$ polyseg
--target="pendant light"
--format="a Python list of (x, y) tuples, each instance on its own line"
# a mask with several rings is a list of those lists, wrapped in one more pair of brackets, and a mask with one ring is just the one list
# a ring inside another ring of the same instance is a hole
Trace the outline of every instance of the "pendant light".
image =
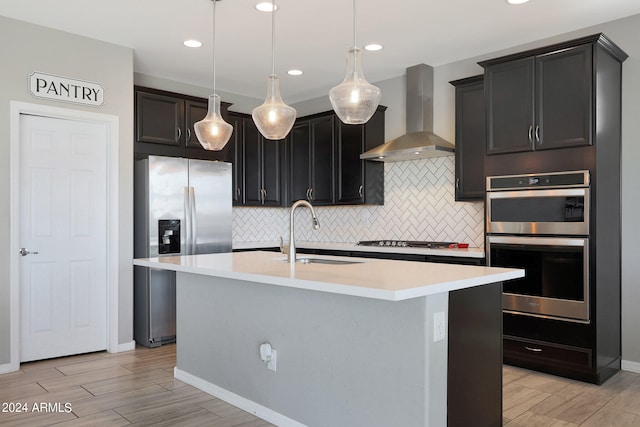
[(296, 109), (285, 104), (281, 97), (279, 87), (279, 80), (275, 73), (275, 15), (276, 9), (275, 0), (272, 0), (272, 71), (271, 75), (267, 77), (267, 94), (263, 104), (253, 109), (252, 114), (253, 120), (259, 131), (266, 139), (275, 140), (279, 140), (285, 138), (293, 126), (296, 116)]
[(356, 38), (356, 1), (353, 0), (353, 34), (354, 46), (347, 52), (347, 70), (345, 78), (341, 84), (332, 88), (329, 92), (329, 96), (333, 109), (342, 122), (346, 124), (361, 124), (365, 123), (370, 119), (377, 109), (381, 96), (381, 92), (379, 88), (367, 82), (362, 71), (362, 51), (357, 47)]
[(209, 96), (208, 103), (208, 112), (204, 119), (194, 124), (194, 128), (197, 138), (200, 143), (206, 150), (219, 151), (223, 149), (231, 137), (233, 130), (233, 126), (226, 122), (220, 115), (220, 98), (215, 92), (216, 87), (215, 82), (216, 73), (215, 62), (215, 29), (216, 2), (220, 0), (211, 0), (213, 3), (213, 37), (212, 41), (213, 59), (213, 93)]

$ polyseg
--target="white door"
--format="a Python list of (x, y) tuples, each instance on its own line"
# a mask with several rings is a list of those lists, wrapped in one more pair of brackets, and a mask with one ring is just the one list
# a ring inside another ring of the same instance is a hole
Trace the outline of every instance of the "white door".
[(21, 114), (20, 119), (20, 148), (19, 241), (25, 255), (20, 257), (21, 338), (20, 358), (22, 362), (107, 349), (107, 341), (107, 128), (104, 124)]

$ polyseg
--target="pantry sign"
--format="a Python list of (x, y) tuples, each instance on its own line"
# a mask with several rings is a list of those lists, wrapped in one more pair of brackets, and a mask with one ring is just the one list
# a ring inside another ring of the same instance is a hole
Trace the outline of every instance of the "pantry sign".
[(97, 106), (103, 105), (104, 101), (104, 89), (100, 84), (39, 72), (34, 72), (29, 75), (29, 91), (34, 97), (86, 105)]

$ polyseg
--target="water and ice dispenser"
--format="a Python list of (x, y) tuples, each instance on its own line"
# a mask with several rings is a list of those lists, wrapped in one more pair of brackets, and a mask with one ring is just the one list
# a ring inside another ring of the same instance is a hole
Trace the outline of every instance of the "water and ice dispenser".
[(181, 250), (180, 231), (180, 220), (176, 219), (163, 219), (158, 221), (158, 254), (179, 254)]

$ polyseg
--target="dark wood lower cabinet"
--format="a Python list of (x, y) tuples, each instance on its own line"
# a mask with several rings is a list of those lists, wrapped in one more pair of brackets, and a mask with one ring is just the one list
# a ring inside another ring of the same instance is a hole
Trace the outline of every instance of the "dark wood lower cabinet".
[(505, 335), (504, 338), (504, 359), (513, 362), (517, 360), (528, 361), (530, 365), (542, 364), (554, 366), (558, 369), (576, 369), (583, 370), (592, 367), (592, 351), (587, 348), (582, 348), (527, 339)]
[[(603, 342), (597, 325), (593, 323), (589, 324), (509, 313), (503, 313), (504, 344), (504, 363), (507, 364), (596, 384), (601, 384), (620, 370), (619, 341), (613, 346)], [(611, 328), (612, 335), (619, 335), (617, 328)]]

